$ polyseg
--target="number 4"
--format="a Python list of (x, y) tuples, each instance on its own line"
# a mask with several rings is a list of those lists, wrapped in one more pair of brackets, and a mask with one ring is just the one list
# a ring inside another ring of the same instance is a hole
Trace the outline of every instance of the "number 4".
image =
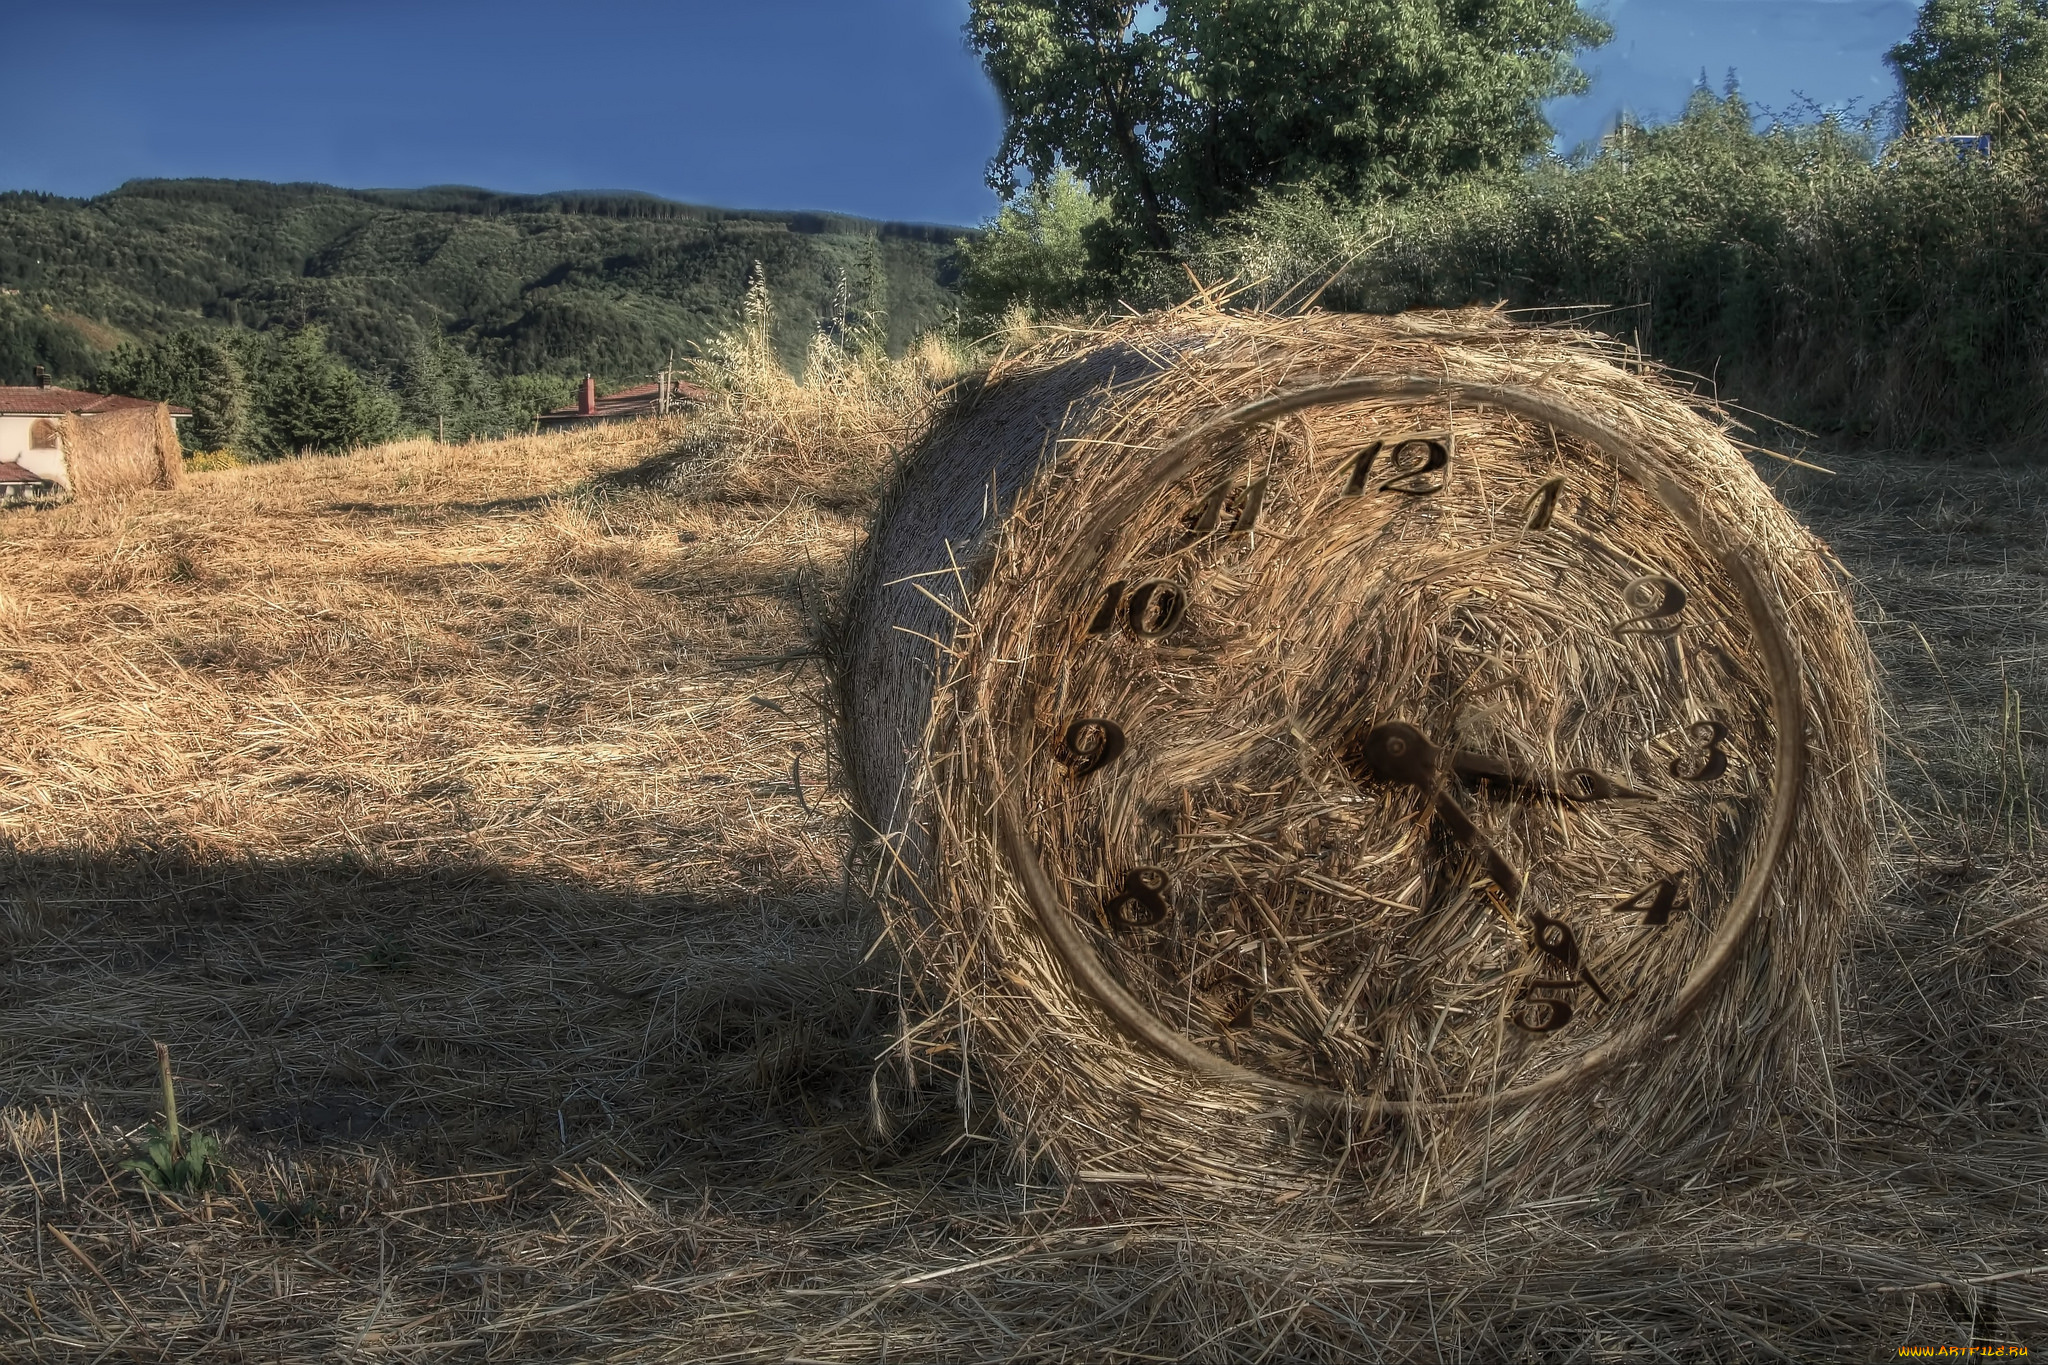
[(1665, 877), (1612, 907), (1613, 913), (1626, 913), (1639, 910), (1644, 912), (1644, 918), (1640, 923), (1645, 926), (1666, 926), (1677, 901), (1677, 878)]

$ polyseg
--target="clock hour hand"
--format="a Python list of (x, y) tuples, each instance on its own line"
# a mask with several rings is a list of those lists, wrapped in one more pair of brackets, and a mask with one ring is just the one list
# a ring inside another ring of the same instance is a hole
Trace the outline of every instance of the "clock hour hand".
[(1519, 792), (1547, 796), (1570, 803), (1615, 799), (1648, 799), (1648, 794), (1624, 786), (1589, 768), (1577, 768), (1566, 771), (1554, 785), (1517, 766), (1494, 757), (1466, 750), (1455, 750), (1450, 756), (1451, 770), (1468, 783), (1483, 784), (1508, 792)]
[(1431, 802), (1436, 815), (1460, 841), (1484, 855), (1489, 875), (1511, 902), (1519, 899), (1523, 885), (1520, 874), (1511, 866), (1474, 823), (1444, 782), (1448, 766), (1445, 753), (1432, 745), (1419, 729), (1404, 722), (1387, 722), (1372, 728), (1358, 744), (1353, 753), (1367, 774), (1386, 783), (1415, 787)]

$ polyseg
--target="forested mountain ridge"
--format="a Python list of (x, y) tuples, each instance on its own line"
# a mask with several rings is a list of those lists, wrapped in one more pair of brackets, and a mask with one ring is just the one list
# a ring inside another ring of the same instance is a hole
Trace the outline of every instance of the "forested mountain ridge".
[(732, 326), (752, 265), (760, 261), (776, 302), (776, 348), (795, 363), (821, 320), (865, 322), (896, 348), (953, 314), (954, 245), (965, 229), (884, 223), (830, 214), (731, 211), (683, 204), (635, 194), (506, 195), (460, 187), (393, 192), (244, 181), (137, 181), (90, 200), (10, 191), (0, 200), (0, 383), (25, 383), (38, 362), (63, 378), (87, 383), (113, 345), (207, 324), (266, 329), (322, 323), (335, 350), (366, 374), (388, 374), (413, 344), (435, 336), (453, 339), (498, 373), (591, 373), (621, 381), (644, 375)]

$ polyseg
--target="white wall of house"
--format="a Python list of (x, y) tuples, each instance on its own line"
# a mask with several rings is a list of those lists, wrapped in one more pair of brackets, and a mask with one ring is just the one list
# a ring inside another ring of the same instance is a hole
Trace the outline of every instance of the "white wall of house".
[(68, 489), (69, 480), (61, 446), (39, 449), (34, 447), (33, 438), (36, 422), (45, 421), (55, 426), (58, 420), (55, 416), (40, 417), (18, 414), (0, 414), (0, 462), (16, 463), (38, 476), (52, 481)]

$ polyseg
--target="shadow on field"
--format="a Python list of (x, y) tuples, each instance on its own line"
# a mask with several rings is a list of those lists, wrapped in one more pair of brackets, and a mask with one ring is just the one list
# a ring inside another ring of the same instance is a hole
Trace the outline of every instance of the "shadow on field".
[(868, 909), (837, 886), (798, 885), (778, 894), (707, 900), (687, 893), (624, 894), (482, 866), (376, 869), (344, 858), (222, 864), (162, 850), (133, 849), (92, 858), (0, 854), (0, 1108), (85, 1103), (121, 1126), (140, 1126), (156, 1108), (151, 1039), (171, 1045), (187, 1123), (241, 1134), (238, 1147), (373, 1146), (420, 1171), (594, 1159), (632, 1172), (777, 1184), (777, 1173), (828, 1178), (827, 1167), (867, 1168), (920, 1139), (907, 1130), (884, 1142), (875, 1131), (869, 1087), (895, 1085), (896, 1068), (875, 1072), (896, 1023), (892, 981), (863, 957), (878, 932)]
[(693, 459), (702, 460), (706, 450), (693, 442), (659, 451), (633, 465), (594, 476), (589, 485), (597, 491), (620, 491), (667, 488), (688, 468)]
[(413, 522), (426, 521), (468, 521), (480, 516), (535, 511), (556, 500), (556, 494), (548, 494), (502, 498), (484, 501), (433, 503), (406, 502), (386, 503), (354, 502), (334, 502), (322, 504), (311, 510), (324, 514), (395, 518)]

